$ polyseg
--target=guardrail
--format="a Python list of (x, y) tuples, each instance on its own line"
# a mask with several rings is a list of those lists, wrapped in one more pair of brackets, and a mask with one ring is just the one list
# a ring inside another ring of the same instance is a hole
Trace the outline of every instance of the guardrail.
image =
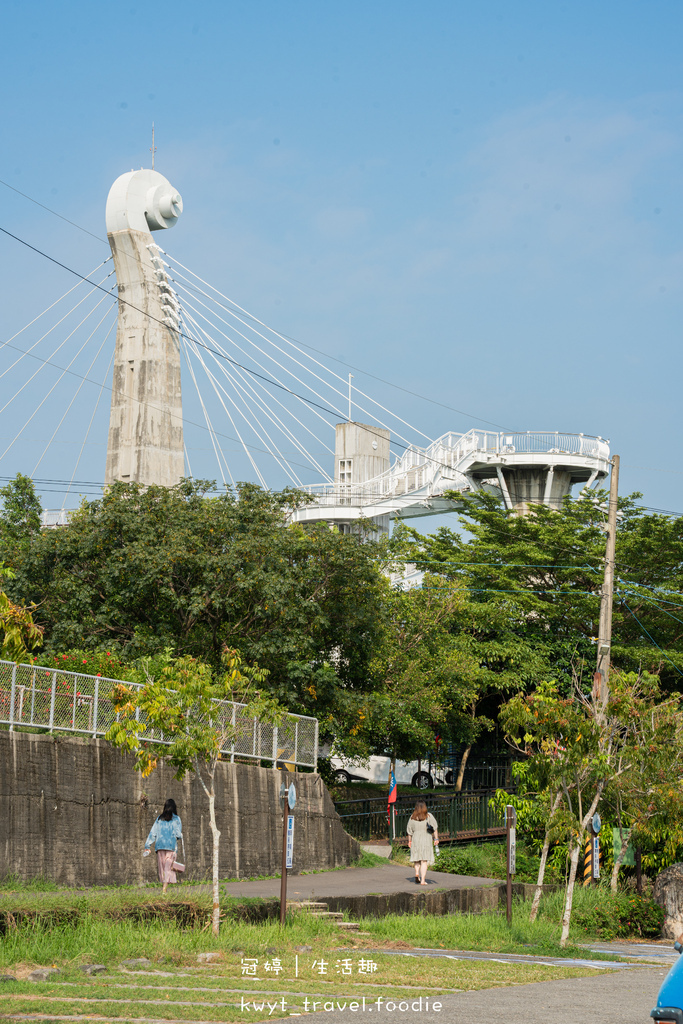
[[(85, 735), (93, 737), (103, 736), (117, 719), (110, 693), (122, 681), (41, 666), (0, 661), (0, 724), (14, 730)], [(243, 704), (215, 699), (215, 716), (231, 740), (220, 752), (231, 761), (240, 760), (268, 761), (317, 769), (318, 741), (318, 719), (287, 713), (280, 725), (265, 724), (247, 713)], [(164, 735), (151, 729), (142, 734), (144, 738), (164, 743)], [(125, 683), (136, 689), (141, 689), (139, 684)]]
[[(451, 841), (499, 836), (505, 835), (505, 814), (492, 809), (488, 804), (494, 792), (490, 791), (432, 795), (425, 794), (424, 798), (429, 810), (437, 820), (440, 839)], [(335, 801), (335, 807), (345, 830), (359, 841), (391, 838), (386, 797)], [(413, 812), (416, 797), (398, 797), (395, 809), (396, 842), (407, 843), (406, 828), (409, 819)]]

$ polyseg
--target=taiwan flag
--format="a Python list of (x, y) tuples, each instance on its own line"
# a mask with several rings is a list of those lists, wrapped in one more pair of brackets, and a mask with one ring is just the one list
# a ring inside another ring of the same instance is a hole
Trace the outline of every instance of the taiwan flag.
[(394, 771), (392, 769), (391, 773), (391, 777), (390, 788), (388, 798), (388, 802), (387, 815), (389, 819), (390, 808), (391, 804), (396, 802), (397, 796), (397, 783), (395, 777)]

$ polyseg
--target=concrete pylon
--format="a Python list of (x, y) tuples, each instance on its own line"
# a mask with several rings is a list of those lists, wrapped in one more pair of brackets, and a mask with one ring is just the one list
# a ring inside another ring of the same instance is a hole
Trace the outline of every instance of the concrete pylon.
[(175, 226), (182, 210), (182, 198), (164, 177), (154, 170), (142, 169), (119, 176), (110, 190), (106, 207), (107, 234), (113, 256), (118, 287), (119, 305), (105, 479), (107, 485), (117, 480), (168, 486), (178, 483), (184, 475), (180, 358), (177, 315), (174, 306), (175, 301), (150, 232)]

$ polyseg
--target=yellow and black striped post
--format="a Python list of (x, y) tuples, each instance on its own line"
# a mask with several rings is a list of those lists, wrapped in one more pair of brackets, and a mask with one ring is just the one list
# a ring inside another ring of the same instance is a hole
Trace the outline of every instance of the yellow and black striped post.
[(583, 867), (583, 886), (585, 887), (590, 885), (592, 880), (592, 835), (589, 831), (586, 838), (584, 850)]

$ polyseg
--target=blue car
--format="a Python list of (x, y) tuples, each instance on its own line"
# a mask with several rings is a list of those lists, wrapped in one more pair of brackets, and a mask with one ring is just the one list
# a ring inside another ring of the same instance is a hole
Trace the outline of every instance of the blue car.
[[(660, 1024), (683, 1024), (683, 957), (680, 957), (669, 971), (659, 991), (656, 1006), (651, 1012), (650, 1017)], [(678, 940), (673, 946), (680, 955), (683, 951), (683, 946)]]

